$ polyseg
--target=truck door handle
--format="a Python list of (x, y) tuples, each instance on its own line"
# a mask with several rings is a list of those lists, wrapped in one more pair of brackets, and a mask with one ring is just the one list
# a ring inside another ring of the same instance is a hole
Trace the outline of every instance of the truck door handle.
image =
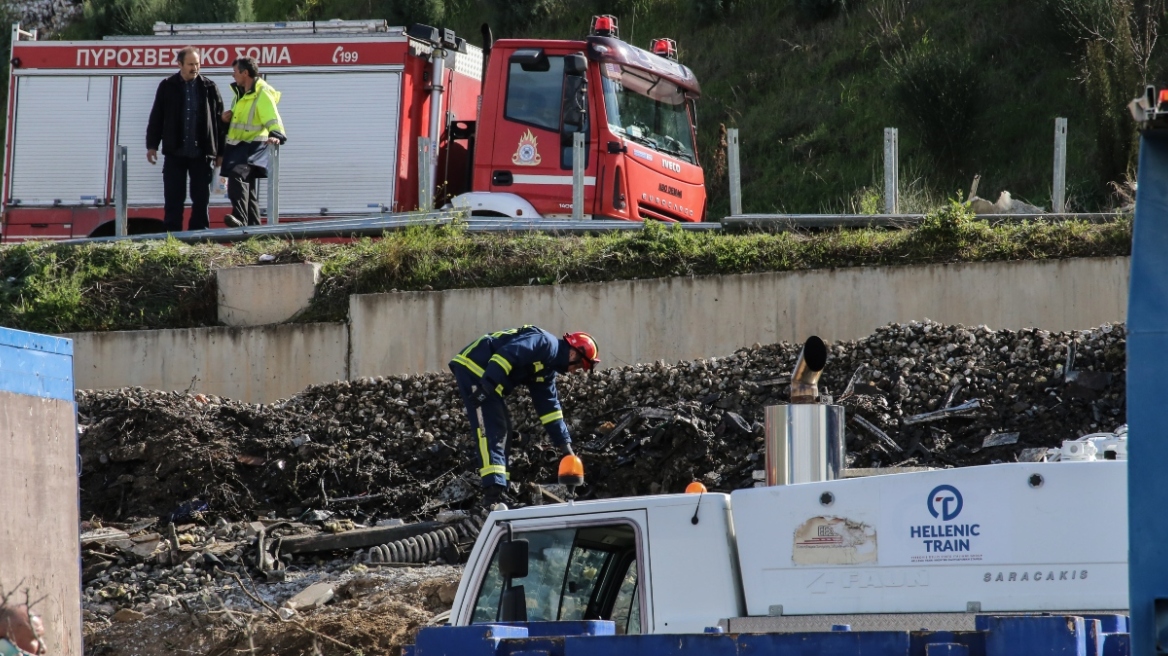
[(513, 175), (511, 171), (505, 170), (501, 170), (492, 172), (492, 184), (498, 186), (509, 186), (513, 184)]

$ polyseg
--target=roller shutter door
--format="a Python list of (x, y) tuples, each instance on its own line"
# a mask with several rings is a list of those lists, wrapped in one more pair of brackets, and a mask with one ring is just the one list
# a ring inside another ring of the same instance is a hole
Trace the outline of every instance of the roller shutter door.
[(108, 76), (20, 76), (17, 85), (17, 110), (15, 122), (10, 197), (24, 205), (93, 205), (96, 199), (105, 199), (109, 161), (110, 122), (112, 78)]
[[(129, 183), (127, 193), (129, 206), (163, 206), (164, 194), (162, 172), (163, 161), (161, 153), (157, 164), (152, 166), (146, 159), (146, 129), (158, 86), (167, 75), (146, 76), (129, 76), (121, 78), (118, 111), (118, 123), (117, 144), (126, 146), (128, 150), (127, 176)], [(232, 77), (228, 74), (207, 76), (217, 85), (226, 107), (230, 107)], [(228, 205), (227, 196), (212, 194), (211, 205)]]
[[(290, 140), (281, 150), (280, 179), (280, 214), (317, 214), (326, 209), (331, 214), (374, 212), (393, 207), (399, 123), (400, 72), (375, 72), (333, 73), (271, 73), (266, 79), (283, 94), (278, 107)], [(267, 207), (266, 181), (260, 185), (260, 205)]]

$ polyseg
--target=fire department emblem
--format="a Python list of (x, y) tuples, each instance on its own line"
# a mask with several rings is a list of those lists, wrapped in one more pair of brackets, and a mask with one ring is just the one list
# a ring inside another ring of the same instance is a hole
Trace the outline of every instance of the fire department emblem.
[(539, 165), (542, 159), (537, 150), (537, 138), (529, 129), (520, 138), (517, 150), (512, 157), (512, 161), (515, 165), (524, 166), (532, 166)]

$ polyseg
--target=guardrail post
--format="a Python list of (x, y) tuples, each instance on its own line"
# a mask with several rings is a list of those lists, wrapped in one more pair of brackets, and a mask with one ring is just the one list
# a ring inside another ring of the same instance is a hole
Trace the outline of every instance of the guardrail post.
[(431, 168), (430, 162), (431, 158), (430, 139), (422, 135), (418, 140), (417, 152), (418, 156), (418, 209), (427, 212), (433, 210), (433, 187), (430, 180)]
[(128, 230), (128, 147), (118, 145), (115, 151), (114, 168), (115, 235), (119, 237), (127, 236)]
[(1052, 206), (1052, 211), (1057, 214), (1065, 212), (1065, 192), (1066, 160), (1067, 118), (1056, 118), (1055, 129)]
[(575, 132), (573, 136), (572, 203), (572, 220), (577, 221), (583, 220), (584, 198), (585, 146), (585, 136), (583, 132)]
[(279, 157), (280, 149), (278, 144), (269, 144), (270, 154), (268, 172), (268, 206), (267, 225), (275, 225), (279, 223)]
[(899, 200), (898, 195), (899, 191), (898, 166), (898, 128), (884, 128), (884, 209), (886, 214), (899, 214)]
[(742, 215), (741, 179), (739, 145), (739, 129), (730, 127), (727, 131), (727, 152), (730, 201), (730, 214), (733, 216)]

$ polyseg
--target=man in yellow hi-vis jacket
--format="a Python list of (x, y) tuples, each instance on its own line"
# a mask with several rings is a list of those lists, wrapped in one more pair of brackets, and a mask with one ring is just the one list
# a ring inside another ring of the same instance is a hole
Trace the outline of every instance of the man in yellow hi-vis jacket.
[(232, 227), (260, 224), (257, 178), (266, 176), (266, 171), (258, 172), (248, 165), (248, 158), (260, 148), (265, 148), (269, 144), (281, 144), (286, 142), (286, 134), (277, 107), (281, 94), (259, 76), (258, 66), (254, 58), (243, 57), (235, 60), (232, 64), (234, 100), (232, 108), (223, 114), (223, 121), (229, 124), (226, 141), (227, 149), (222, 170), (228, 178), (228, 195), (232, 204), (232, 214), (225, 217), (225, 222)]

